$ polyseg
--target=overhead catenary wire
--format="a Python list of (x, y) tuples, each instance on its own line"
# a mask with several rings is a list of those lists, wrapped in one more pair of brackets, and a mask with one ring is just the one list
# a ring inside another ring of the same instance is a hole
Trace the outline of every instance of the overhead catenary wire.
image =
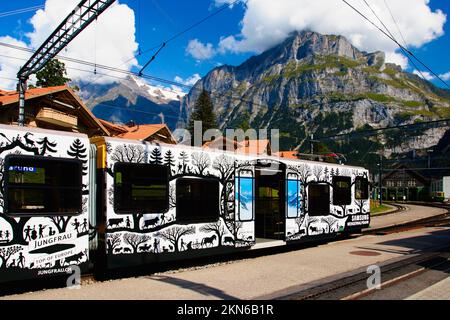
[(196, 22), (185, 29), (175, 34), (166, 40), (156, 47), (159, 47), (158, 51), (154, 54), (151, 58), (144, 66), (140, 71), (139, 74), (141, 74), (156, 58), (165, 47), (171, 42), (193, 29), (215, 16), (227, 9), (233, 6), (239, 2), (244, 2), (245, 6), (248, 1), (249, 0), (242, 1), (244, 0), (236, 0), (230, 3), (226, 4), (225, 4), (215, 11), (208, 15), (202, 19)]
[[(397, 41), (395, 37), (386, 25), (372, 7), (368, 2), (367, 0), (363, 0), (366, 5), (388, 33), (391, 37)], [(400, 48), (405, 55), (419, 73), (423, 80), (426, 80), (426, 78), (422, 72), (408, 53), (404, 48), (400, 46)], [(404, 41), (405, 47), (408, 51), (409, 50), (407, 46), (406, 41)]]
[(26, 13), (42, 9), (46, 6), (42, 5), (37, 5), (39, 6), (34, 6), (18, 9), (0, 13), (0, 18), (1, 18), (14, 15)]
[(420, 59), (413, 53), (408, 49), (406, 48), (401, 44), (394, 38), (392, 37), (385, 31), (378, 26), (358, 9), (347, 1), (348, 0), (342, 0), (344, 3), (357, 13), (364, 19), (395, 43), (401, 48), (404, 50), (420, 64), (424, 67), (434, 76), (439, 80), (447, 87), (450, 89), (450, 85), (429, 67)]

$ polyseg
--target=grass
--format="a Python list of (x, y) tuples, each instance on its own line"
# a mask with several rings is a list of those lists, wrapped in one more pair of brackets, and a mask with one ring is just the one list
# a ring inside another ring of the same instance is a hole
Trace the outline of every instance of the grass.
[(380, 206), (378, 201), (375, 201), (371, 200), (370, 203), (370, 208), (371, 216), (374, 216), (381, 215), (393, 209), (392, 208), (392, 207), (385, 205), (384, 204)]

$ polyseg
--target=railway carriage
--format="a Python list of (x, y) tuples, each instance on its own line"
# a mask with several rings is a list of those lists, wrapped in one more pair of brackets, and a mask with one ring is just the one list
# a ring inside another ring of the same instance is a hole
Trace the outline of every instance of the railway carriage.
[[(359, 230), (369, 225), (370, 217), (368, 182), (368, 171), (362, 168), (314, 162), (248, 155), (177, 145), (168, 145), (104, 137), (88, 140), (84, 135), (1, 126), (0, 153), (2, 186), (1, 193), (3, 201), (0, 213), (0, 264), (0, 282), (65, 273), (69, 265), (79, 265), (85, 270), (89, 261), (99, 275), (110, 269), (136, 266), (165, 261), (220, 254), (334, 237), (339, 233)], [(7, 230), (9, 237), (4, 239)]]
[(68, 266), (73, 265), (79, 266), (82, 272), (87, 270), (89, 258), (89, 215), (88, 211), (90, 194), (89, 181), (90, 164), (89, 159), (89, 139), (84, 135), (0, 125), (0, 282), (39, 278), (61, 274), (69, 272)]

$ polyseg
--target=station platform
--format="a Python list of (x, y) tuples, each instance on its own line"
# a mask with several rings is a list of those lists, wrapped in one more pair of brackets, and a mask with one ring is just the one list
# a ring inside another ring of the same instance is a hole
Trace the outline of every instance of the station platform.
[[(253, 258), (182, 269), (117, 280), (91, 283), (82, 286), (77, 290), (71, 290), (66, 288), (54, 289), (1, 297), (0, 300), (8, 299), (54, 299), (58, 300), (73, 299), (113, 300), (117, 299), (134, 300), (161, 299), (175, 300), (182, 299), (241, 299), (245, 300), (260, 299), (272, 299), (335, 280), (346, 274), (365, 271), (367, 267), (375, 264), (380, 266), (404, 259), (413, 255), (450, 242), (450, 228), (440, 227), (431, 227), (392, 234), (380, 235), (368, 235), (322, 244), (313, 244), (300, 250), (296, 250)], [(382, 227), (444, 213), (442, 209), (411, 206), (409, 210), (386, 216), (373, 218), (373, 227)]]
[(445, 279), (435, 284), (430, 287), (415, 294), (411, 296), (404, 300), (450, 300), (450, 276)]

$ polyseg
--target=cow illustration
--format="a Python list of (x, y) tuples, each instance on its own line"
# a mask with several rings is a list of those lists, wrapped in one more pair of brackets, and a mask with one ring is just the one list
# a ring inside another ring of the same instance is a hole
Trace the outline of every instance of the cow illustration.
[(316, 227), (311, 226), (310, 229), (310, 233), (318, 233), (318, 228)]
[(202, 247), (205, 246), (207, 247), (209, 244), (212, 246), (214, 245), (214, 240), (218, 239), (216, 235), (212, 235), (214, 236), (208, 237), (203, 238), (201, 243)]
[(153, 227), (158, 223), (159, 219), (159, 217), (155, 217), (157, 218), (146, 220), (144, 220), (144, 224), (143, 226), (144, 230), (146, 228)]
[(112, 227), (111, 228), (115, 226), (119, 227), (120, 225), (120, 224), (124, 222), (124, 219), (122, 218), (116, 218), (114, 219), (109, 219), (108, 222), (108, 227)]
[(114, 251), (114, 253), (120, 253), (122, 249), (120, 246), (119, 248), (115, 248)]
[(229, 236), (225, 236), (223, 242), (224, 244), (229, 243), (233, 244), (234, 242), (234, 241), (233, 237)]
[(85, 254), (82, 252), (79, 253), (68, 257), (67, 256), (64, 260), (64, 263), (67, 263), (69, 265), (74, 262), (75, 263), (77, 264), (81, 262), (80, 261), (84, 256)]
[(147, 252), (150, 251), (151, 247), (151, 245), (147, 244), (143, 245), (138, 248), (143, 252)]
[(129, 248), (124, 248), (123, 251), (125, 253), (132, 253), (132, 250)]

